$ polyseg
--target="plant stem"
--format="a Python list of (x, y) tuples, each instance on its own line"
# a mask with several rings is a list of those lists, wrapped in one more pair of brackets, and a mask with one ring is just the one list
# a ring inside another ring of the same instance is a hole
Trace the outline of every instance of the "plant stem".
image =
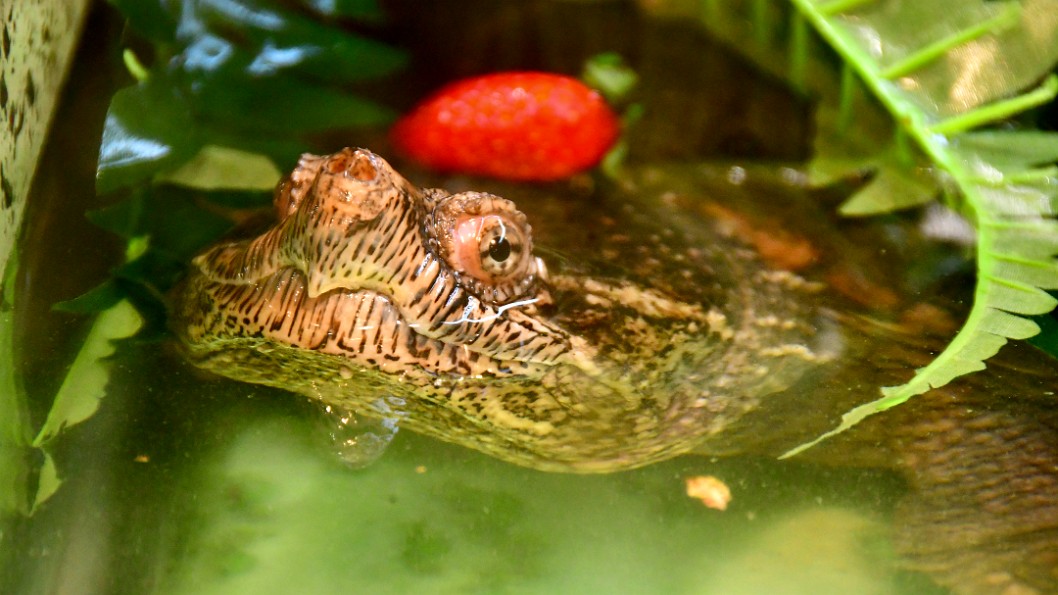
[(1006, 100), (991, 103), (970, 111), (941, 121), (930, 127), (929, 131), (933, 133), (948, 136), (961, 133), (965, 131), (1008, 118), (1029, 109), (1050, 102), (1058, 93), (1058, 75), (1051, 74), (1039, 87), (1031, 91)]

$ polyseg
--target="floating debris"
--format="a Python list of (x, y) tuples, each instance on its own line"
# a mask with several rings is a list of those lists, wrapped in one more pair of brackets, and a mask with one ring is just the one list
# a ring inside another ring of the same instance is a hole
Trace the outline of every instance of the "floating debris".
[(732, 497), (729, 487), (721, 480), (712, 476), (693, 476), (686, 478), (686, 492), (689, 497), (699, 499), (706, 507), (717, 510), (725, 510)]

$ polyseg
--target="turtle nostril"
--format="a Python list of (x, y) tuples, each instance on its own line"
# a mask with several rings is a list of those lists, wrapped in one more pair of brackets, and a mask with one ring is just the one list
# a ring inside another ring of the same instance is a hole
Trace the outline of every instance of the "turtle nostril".
[(356, 179), (365, 182), (374, 180), (377, 176), (377, 170), (371, 162), (366, 156), (361, 156), (361, 158), (357, 160), (349, 170), (349, 174)]
[(329, 172), (333, 174), (343, 173), (346, 177), (350, 177), (362, 182), (374, 181), (378, 177), (378, 172), (368, 153), (363, 151), (354, 151), (347, 149), (334, 157), (328, 165)]

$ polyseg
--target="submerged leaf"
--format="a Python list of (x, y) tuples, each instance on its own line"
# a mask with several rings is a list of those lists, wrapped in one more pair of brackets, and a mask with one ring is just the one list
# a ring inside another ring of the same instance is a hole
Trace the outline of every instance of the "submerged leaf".
[(61, 485), (62, 481), (59, 477), (55, 462), (53, 457), (48, 451), (43, 451), (43, 462), (38, 473), (36, 493), (30, 511), (30, 515), (34, 512), (45, 502), (56, 493)]
[(904, 175), (904, 171), (882, 166), (868, 185), (856, 192), (839, 207), (839, 212), (846, 216), (863, 216), (880, 214), (920, 206), (934, 200), (937, 192), (936, 185), (910, 175)]
[(57, 311), (78, 314), (88, 314), (102, 312), (114, 306), (125, 297), (125, 292), (116, 279), (108, 279), (99, 285), (84, 293), (72, 299), (57, 303), (52, 308)]
[(125, 300), (98, 315), (86, 339), (59, 389), (45, 422), (32, 443), (33, 447), (43, 447), (65, 429), (89, 418), (95, 413), (104, 395), (109, 376), (107, 359), (114, 351), (113, 341), (131, 336), (139, 330), (142, 320), (134, 307)]
[(24, 391), (15, 372), (14, 329), (14, 305), (11, 300), (13, 292), (15, 273), (18, 266), (18, 253), (13, 253), (6, 264), (3, 277), (3, 298), (0, 302), (0, 359), (0, 415), (0, 485), (5, 486), (0, 491), (0, 518), (15, 512), (26, 512), (29, 500), (28, 490), (31, 465), (28, 455), (28, 445), (32, 435), (28, 410)]
[[(189, 190), (171, 186), (155, 186), (138, 189), (127, 199), (104, 208), (87, 212), (86, 217), (97, 225), (128, 240), (125, 262), (111, 271), (109, 279), (78, 297), (55, 305), (58, 310), (79, 313), (92, 313), (104, 311), (123, 299), (130, 299), (148, 319), (149, 323), (160, 327), (165, 307), (163, 294), (171, 288), (183, 273), (187, 260), (231, 229), (235, 223), (215, 212), (218, 208), (196, 199)], [(252, 208), (268, 204), (269, 194), (245, 192), (220, 192), (211, 197), (215, 203), (230, 208)], [(148, 332), (160, 330), (149, 326)]]

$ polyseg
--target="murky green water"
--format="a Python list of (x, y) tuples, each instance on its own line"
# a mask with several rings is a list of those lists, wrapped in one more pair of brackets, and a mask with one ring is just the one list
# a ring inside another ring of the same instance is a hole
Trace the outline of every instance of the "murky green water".
[[(98, 415), (62, 436), (56, 455), (65, 484), (34, 516), (6, 522), (2, 535), (0, 591), (7, 593), (340, 593), (344, 592), (529, 593), (573, 592), (774, 594), (827, 593), (902, 594), (934, 592), (923, 578), (899, 572), (888, 549), (888, 517), (903, 485), (889, 474), (750, 459), (714, 460), (688, 457), (636, 471), (599, 476), (545, 474), (508, 465), (456, 447), (401, 432), (381, 460), (365, 469), (348, 469), (333, 455), (325, 424), (314, 406), (282, 392), (198, 376), (160, 342), (125, 345), (114, 358), (112, 382)], [(67, 98), (63, 121), (85, 121), (89, 130), (59, 129), (43, 168), (60, 175), (39, 183), (24, 247), (22, 371), (35, 420), (39, 422), (84, 331), (85, 319), (49, 312), (50, 304), (90, 288), (118, 256), (120, 246), (79, 216), (90, 204), (95, 144), (108, 90), (119, 78), (115, 21), (98, 17), (92, 22), (100, 36), (83, 51), (98, 54), (82, 62)], [(684, 495), (685, 477), (714, 474), (730, 485), (734, 499), (726, 512), (711, 510)], [(744, 130), (726, 137), (735, 146), (758, 138)], [(636, 47), (665, 54), (656, 40)], [(679, 150), (659, 145), (648, 151), (662, 155)], [(793, 142), (779, 154), (800, 151)]]
[[(34, 517), (16, 526), (7, 555), (18, 592), (295, 593), (378, 592), (499, 593), (609, 592), (730, 593), (920, 593), (917, 578), (896, 573), (887, 542), (887, 515), (902, 486), (889, 475), (753, 460), (711, 460), (689, 457), (641, 470), (601, 476), (547, 474), (511, 466), (461, 448), (401, 433), (381, 460), (361, 471), (345, 467), (332, 453), (326, 430), (312, 405), (278, 391), (199, 378), (147, 349), (119, 357), (120, 372), (99, 415), (67, 435), (61, 459), (69, 474), (59, 493)], [(684, 477), (707, 473), (727, 481), (735, 497), (727, 511), (710, 510), (684, 494)]]

